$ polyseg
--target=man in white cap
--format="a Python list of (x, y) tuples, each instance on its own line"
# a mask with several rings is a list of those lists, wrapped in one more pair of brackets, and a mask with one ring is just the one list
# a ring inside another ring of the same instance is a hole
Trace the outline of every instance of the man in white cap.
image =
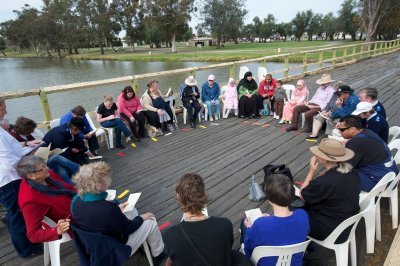
[[(220, 94), (220, 88), (219, 84), (215, 81), (215, 76), (211, 73), (208, 77), (208, 81), (203, 84), (201, 94), (203, 103), (207, 105), (209, 118), (209, 121), (213, 121), (213, 113), (215, 116), (215, 118), (217, 121), (220, 113), (220, 103), (218, 99)], [(213, 106), (215, 107), (215, 111), (213, 111)]]
[[(188, 116), (190, 120), (190, 124), (192, 128), (196, 128), (196, 119), (201, 109), (201, 106), (198, 100), (200, 98), (200, 94), (197, 86), (197, 82), (194, 76), (189, 76), (189, 77), (185, 79), (185, 87), (182, 89), (181, 98), (183, 105), (187, 110)], [(194, 113), (193, 111), (194, 108)]]
[(315, 94), (309, 102), (305, 102), (305, 105), (299, 105), (294, 108), (292, 117), (291, 126), (286, 129), (286, 131), (290, 131), (297, 130), (297, 126), (299, 117), (301, 113), (305, 113), (305, 124), (306, 128), (305, 128), (304, 132), (312, 132), (313, 117), (320, 111), (325, 108), (325, 107), (331, 98), (334, 92), (334, 88), (329, 84), (334, 81), (329, 74), (323, 74), (321, 78), (316, 81), (317, 84), (320, 85)]
[(374, 106), (372, 103), (368, 102), (360, 102), (359, 104), (358, 102), (356, 109), (352, 114), (358, 116), (362, 119), (363, 127), (369, 129), (374, 132), (379, 136), (380, 136), (385, 143), (388, 143), (389, 126), (386, 120), (383, 115), (375, 111)]

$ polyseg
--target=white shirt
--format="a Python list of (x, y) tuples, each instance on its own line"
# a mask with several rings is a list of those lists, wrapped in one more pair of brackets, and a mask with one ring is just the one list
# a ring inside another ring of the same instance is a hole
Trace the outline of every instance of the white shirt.
[(16, 167), (22, 156), (22, 147), (20, 143), (12, 136), (0, 126), (0, 188), (15, 180), (21, 179), (16, 170)]

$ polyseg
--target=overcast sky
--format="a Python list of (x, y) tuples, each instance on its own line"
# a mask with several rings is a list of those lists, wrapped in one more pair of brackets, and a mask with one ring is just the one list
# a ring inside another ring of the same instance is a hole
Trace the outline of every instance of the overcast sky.
[[(254, 17), (259, 16), (262, 20), (269, 13), (273, 14), (278, 21), (279, 22), (288, 22), (295, 16), (297, 12), (311, 9), (316, 13), (321, 13), (324, 15), (330, 12), (336, 14), (344, 0), (266, 0), (247, 0), (245, 5), (248, 12), (245, 22), (246, 24), (251, 23)], [(0, 9), (0, 22), (15, 18), (16, 17), (12, 10), (20, 10), (24, 5), (26, 3), (33, 7), (40, 9), (42, 5), (42, 0), (1, 0)], [(196, 19), (191, 23), (191, 27), (197, 24)]]

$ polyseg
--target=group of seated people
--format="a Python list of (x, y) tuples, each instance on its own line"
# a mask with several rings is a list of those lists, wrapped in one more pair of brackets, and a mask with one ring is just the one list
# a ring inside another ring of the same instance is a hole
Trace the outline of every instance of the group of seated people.
[[(293, 181), (284, 175), (274, 175), (268, 178), (264, 188), (274, 213), (257, 219), (253, 224), (247, 219), (243, 220), (242, 231), (245, 256), (233, 250), (233, 225), (228, 219), (204, 215), (202, 211), (209, 202), (202, 177), (193, 173), (186, 174), (178, 180), (176, 187), (177, 202), (185, 217), (182, 222), (168, 229), (162, 236), (152, 213), (138, 214), (138, 210), (123, 212), (127, 204), (106, 200), (107, 190), (111, 184), (111, 169), (105, 162), (87, 163), (87, 158), (97, 154), (99, 147), (96, 136), (86, 116), (86, 110), (81, 106), (76, 107), (62, 117), (60, 125), (47, 132), (42, 140), (36, 140), (32, 135), (37, 125), (33, 120), (20, 116), (11, 128), (0, 127), (0, 168), (2, 203), (7, 209), (8, 227), (14, 246), (21, 257), (28, 257), (37, 251), (36, 243), (54, 241), (67, 232), (72, 238), (71, 223), (81, 230), (103, 233), (130, 247), (132, 256), (146, 239), (156, 263), (167, 257), (167, 265), (195, 265), (196, 260), (208, 265), (249, 265), (249, 259), (255, 247), (262, 245), (286, 245), (303, 242), (308, 235), (320, 240), (325, 239), (341, 222), (358, 213), (360, 191), (369, 192), (387, 172), (399, 173), (388, 146), (388, 128), (384, 106), (377, 100), (377, 89), (368, 88), (361, 90), (358, 98), (348, 85), (330, 86), (331, 76), (323, 75), (317, 82), (320, 86), (312, 99), (307, 103), (308, 90), (304, 81), (299, 80), (289, 102), (280, 82), (267, 75), (259, 88), (249, 71), (236, 87), (234, 80), (229, 80), (224, 96), (229, 105), (239, 109), (239, 116), (258, 117), (261, 109), (268, 109), (276, 118), (291, 121), (291, 125), (286, 131), (296, 130), (300, 113), (306, 113), (306, 130), (313, 133), (307, 138), (316, 138), (324, 122), (330, 123), (326, 130), (335, 130), (346, 140), (345, 144), (335, 139), (322, 139), (319, 145), (309, 148), (314, 155), (310, 161), (310, 169), (301, 188), (301, 197), (305, 202), (304, 209), (289, 210), (288, 206), (294, 198)], [(102, 126), (115, 128), (117, 147), (124, 148), (121, 139), (122, 131), (128, 139), (133, 136), (137, 142), (146, 135), (144, 124), (146, 119), (149, 124), (162, 131), (173, 131), (173, 117), (170, 105), (163, 100), (167, 97), (159, 91), (157, 80), (148, 82), (148, 89), (139, 100), (131, 86), (125, 87), (118, 98), (118, 107), (111, 96), (105, 96), (104, 101), (97, 109), (97, 120)], [(199, 101), (200, 95), (195, 78), (189, 75), (181, 92), (183, 105), (187, 110), (192, 127), (196, 127), (196, 119), (201, 108)], [(203, 102), (208, 106), (210, 120), (218, 119), (220, 90), (214, 75), (210, 75), (202, 87)], [(54, 149), (58, 148), (64, 151), (60, 154), (52, 154), (46, 160), (34, 155), (23, 156), (23, 147), (32, 147), (39, 144)], [(54, 228), (43, 228), (41, 222), (45, 215), (57, 223)], [(0, 122), (7, 113), (4, 99), (0, 98)], [(263, 258), (258, 265), (272, 265), (277, 258)], [(293, 265), (301, 265), (301, 253), (292, 258)], [(324, 168), (323, 174), (317, 177), (319, 164)], [(263, 102), (267, 98), (271, 106), (265, 107)], [(343, 241), (347, 235), (343, 235), (338, 241)], [(84, 140), (88, 141), (88, 149)]]

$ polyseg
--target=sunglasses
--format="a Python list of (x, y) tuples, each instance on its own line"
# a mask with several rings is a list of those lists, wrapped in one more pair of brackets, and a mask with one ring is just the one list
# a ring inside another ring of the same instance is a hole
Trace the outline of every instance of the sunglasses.
[(344, 128), (339, 128), (337, 129), (341, 132), (344, 132), (346, 130), (350, 128), (351, 127), (348, 127)]

